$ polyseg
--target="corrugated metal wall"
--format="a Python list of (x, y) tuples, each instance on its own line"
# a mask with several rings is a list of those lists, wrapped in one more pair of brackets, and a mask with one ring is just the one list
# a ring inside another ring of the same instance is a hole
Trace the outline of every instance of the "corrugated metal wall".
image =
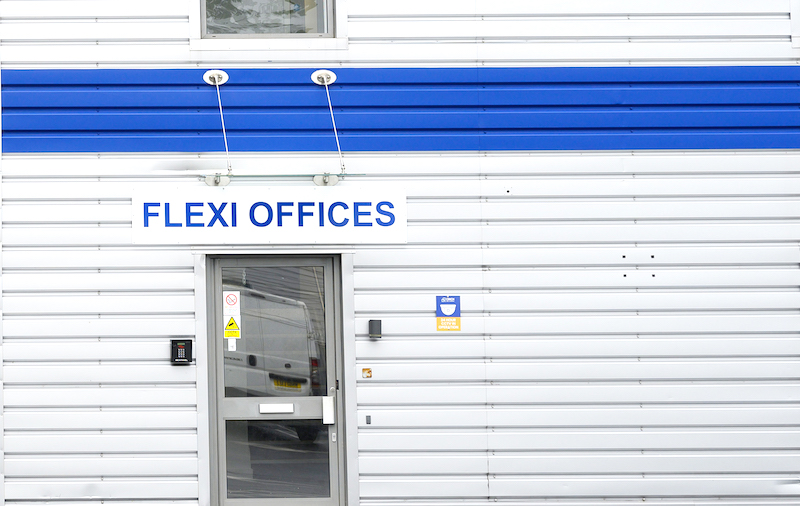
[[(730, 496), (768, 498), (797, 497), (798, 394), (798, 271), (796, 178), (791, 156), (644, 156), (489, 157), (443, 177), (402, 181), (411, 187), (409, 249), (360, 251), (356, 256), (357, 319), (383, 319), (384, 337), (381, 341), (358, 340), (359, 367), (372, 369), (372, 379), (362, 379), (358, 390), (362, 487), (364, 503), (399, 503), (407, 499), (461, 499), (539, 504), (554, 499), (657, 499), (684, 504)], [(436, 295), (462, 295), (463, 332), (436, 332), (432, 311)], [(430, 164), (453, 169), (463, 159)]]
[(154, 67), (218, 66), (223, 64), (256, 67), (314, 66), (318, 63), (375, 66), (417, 66), (422, 62), (437, 66), (491, 65), (530, 66), (661, 64), (729, 65), (737, 63), (793, 64), (799, 53), (791, 48), (790, 0), (666, 0), (645, 2), (634, 0), (563, 0), (556, 2), (509, 0), (501, 2), (408, 0), (400, 2), (365, 0), (340, 0), (347, 13), (348, 47), (336, 50), (192, 51), (191, 1), (183, 0), (141, 0), (137, 2), (109, 2), (105, 0), (4, 0), (0, 5), (2, 24), (2, 64), (4, 68), (127, 66)]
[[(393, 504), (415, 499), (430, 504), (507, 502), (544, 503), (554, 498), (582, 500), (592, 504), (644, 498), (674, 505), (716, 499), (715, 504), (739, 504), (733, 497), (757, 499), (759, 504), (789, 504), (800, 496), (797, 474), (800, 326), (798, 225), (800, 185), (794, 153), (443, 155), (348, 155), (349, 171), (368, 175), (344, 183), (403, 186), (409, 191), (409, 245), (359, 248), (354, 256), (358, 369), (371, 367), (373, 375), (357, 385), (362, 504)], [(133, 183), (196, 182), (196, 175), (225, 163), (191, 156), (149, 157), (6, 155), (4, 162), (4, 270), (6, 501), (13, 504), (33, 500), (197, 501), (197, 429), (195, 369), (168, 366), (168, 337), (195, 334), (191, 251), (130, 245), (129, 199)], [(238, 174), (261, 174), (265, 163), (281, 173), (302, 173), (306, 162), (336, 165), (334, 157), (301, 155), (235, 158)], [(434, 297), (445, 294), (462, 296), (463, 331), (448, 333), (435, 331)], [(384, 339), (366, 339), (366, 320), (383, 319)]]
[[(349, 172), (369, 175), (346, 182), (408, 187), (411, 218), (408, 246), (361, 248), (354, 254), (358, 366), (374, 372), (358, 385), (360, 490), (363, 504), (614, 504), (659, 500), (661, 504), (786, 505), (800, 502), (798, 388), (799, 184), (796, 152), (632, 152), (544, 154), (469, 151), (462, 154), (347, 154)], [(36, 151), (69, 150), (69, 138), (56, 148), (40, 137), (30, 147), (4, 140), (2, 228), (5, 494), (7, 503), (204, 504), (202, 446), (197, 370), (168, 366), (168, 338), (195, 336), (194, 260), (191, 251), (130, 245), (130, 193), (132, 184), (198, 183), (197, 176), (225, 166), (218, 156), (150, 154), (39, 155)], [(467, 67), (745, 65), (795, 65), (800, 54), (791, 44), (791, 0), (728, 0), (501, 2), (347, 0), (347, 48), (335, 50), (197, 51), (193, 43), (191, 3), (184, 0), (109, 1), (105, 0), (3, 0), (0, 4), (0, 66), (5, 69), (50, 69), (63, 85), (67, 68), (354, 67)], [(776, 138), (796, 138), (796, 94), (787, 87), (778, 99), (760, 89), (733, 111), (696, 111), (688, 126), (719, 127), (721, 139), (744, 133), (733, 145), (524, 146), (529, 149), (797, 147), (793, 144), (752, 145), (755, 133), (738, 128), (763, 128)], [(309, 173), (336, 167), (335, 156), (300, 154), (236, 157), (236, 173)], [(464, 329), (456, 334), (435, 332), (434, 296), (462, 295)], [(10, 127), (42, 134), (65, 118), (47, 114)], [(465, 147), (387, 144), (386, 149), (522, 149), (476, 143)], [(383, 319), (385, 337), (377, 342), (366, 339), (366, 320)], [(218, 151), (219, 146), (170, 146), (147, 150)], [(93, 134), (114, 133), (117, 110)], [(628, 128), (631, 116), (615, 112), (610, 124)]]
[[(42, 167), (41, 160), (27, 162), (22, 172), (15, 175), (14, 162), (4, 161), (3, 302), (5, 497), (9, 503), (46, 500), (98, 502), (108, 498), (124, 503), (137, 500), (197, 503), (198, 446), (196, 368), (169, 366), (169, 337), (195, 336), (193, 259), (189, 253), (145, 248), (134, 250), (121, 244), (114, 234), (129, 229), (129, 201), (113, 193), (114, 183), (106, 185), (79, 168), (65, 173), (63, 161), (53, 160)], [(37, 169), (27, 170), (31, 165), (50, 173), (43, 177), (36, 176)], [(102, 171), (109, 178), (114, 169)]]

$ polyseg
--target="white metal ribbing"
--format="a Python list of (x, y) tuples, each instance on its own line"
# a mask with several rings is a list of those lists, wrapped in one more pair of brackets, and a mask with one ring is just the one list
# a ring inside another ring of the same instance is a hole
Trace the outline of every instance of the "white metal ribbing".
[[(100, 2), (43, 0), (35, 3), (11, 0), (0, 5), (0, 17), (15, 20), (4, 27), (4, 54), (2, 65), (6, 68), (170, 67), (195, 68), (198, 64), (223, 63), (251, 67), (316, 67), (330, 65), (412, 67), (423, 65), (449, 66), (674, 65), (793, 64), (796, 59), (792, 44), (791, 1), (785, 0), (754, 2), (681, 1), (635, 2), (624, 0), (556, 2), (551, 4), (539, 2), (381, 2), (353, 0), (347, 1), (347, 38), (337, 50), (313, 49), (306, 40), (296, 46), (231, 43), (227, 41), (204, 41), (218, 44), (213, 51), (194, 52), (190, 40), (198, 38), (189, 3), (181, 0), (149, 1), (119, 6)], [(266, 49), (270, 51), (269, 61), (253, 56)]]
[[(353, 154), (348, 161), (365, 185), (404, 185), (409, 191), (409, 245), (358, 248), (354, 255), (355, 319), (358, 368), (372, 368), (372, 379), (361, 379), (357, 388), (361, 500), (366, 504), (420, 501), (434, 505), (495, 500), (541, 504), (556, 491), (578, 503), (606, 497), (657, 497), (677, 506), (676, 492), (697, 501), (719, 496), (758, 497), (762, 504), (786, 504), (793, 491), (779, 486), (791, 476), (798, 439), (797, 314), (796, 153), (503, 154)], [(42, 499), (58, 479), (61, 497), (80, 502), (83, 490), (72, 483), (99, 484), (98, 493), (109, 500), (172, 500), (197, 491), (197, 392), (193, 370), (170, 368), (163, 359), (166, 337), (194, 335), (193, 254), (187, 249), (132, 247), (126, 220), (131, 185), (172, 178), (196, 185), (196, 179), (163, 169), (171, 163), (181, 167), (192, 155), (71, 157), (14, 155), (5, 157), (4, 212), (6, 439), (9, 502)], [(448, 334), (435, 332), (433, 298), (444, 293), (463, 296), (463, 331)], [(335, 155), (267, 154), (236, 159), (246, 174), (267, 163), (287, 172), (298, 170), (298, 160), (335, 159)], [(365, 337), (368, 319), (382, 319), (385, 338), (376, 342)]]
[[(3, 243), (4, 275), (9, 281), (3, 292), (8, 307), (3, 315), (3, 340), (9, 352), (4, 355), (5, 388), (4, 393), (6, 502), (47, 499), (92, 502), (104, 496), (132, 504), (138, 501), (196, 503), (198, 495), (197, 389), (195, 367), (175, 368), (168, 365), (169, 338), (195, 336), (193, 257), (167, 248), (78, 247), (80, 232), (73, 228), (77, 240), (42, 242), (39, 248), (22, 247), (11, 238)], [(104, 199), (86, 201), (61, 192), (48, 218), (38, 215), (45, 222), (61, 221), (59, 227), (82, 227), (90, 220), (96, 225), (114, 227), (129, 221), (114, 212), (124, 206), (110, 194)], [(4, 207), (21, 206), (33, 212), (46, 201), (14, 197), (11, 193), (4, 200)], [(64, 180), (52, 174), (39, 180), (28, 180), (36, 186), (57, 188)], [(7, 228), (37, 228), (17, 218), (2, 225)], [(88, 303), (83, 308), (63, 306), (69, 299)], [(80, 181), (83, 176), (78, 172), (69, 177)], [(118, 160), (110, 165), (126, 166)]]
[[(524, 500), (537, 505), (553, 495), (588, 501), (610, 496), (666, 498), (677, 491), (699, 500), (729, 493), (777, 504), (788, 490), (779, 487), (797, 455), (789, 447), (799, 434), (794, 422), (800, 397), (792, 354), (797, 342), (798, 320), (795, 314), (796, 238), (766, 232), (778, 215), (794, 224), (793, 211), (762, 214), (750, 207), (795, 200), (772, 185), (783, 178), (773, 173), (759, 190), (758, 177), (717, 174), (704, 190), (702, 167), (716, 165), (712, 159), (671, 158), (673, 171), (649, 177), (640, 172), (663, 170), (658, 156), (636, 157), (636, 179), (619, 174), (593, 178), (579, 173), (577, 157), (563, 154), (558, 165), (495, 155), (474, 180), (466, 174), (415, 185), (409, 176), (411, 228), (431, 233), (409, 233), (413, 244), (404, 249), (378, 248), (356, 254), (356, 321), (364, 333), (367, 319), (382, 319), (385, 334), (380, 342), (358, 335), (358, 367), (371, 369), (372, 376), (359, 382), (362, 495), (367, 503), (417, 499), (444, 504), (456, 499)], [(462, 332), (435, 332), (434, 296), (462, 295)], [(523, 179), (499, 175), (512, 169), (521, 176), (525, 164), (530, 169)], [(749, 233), (750, 224), (767, 233), (759, 239)], [(591, 156), (587, 165), (603, 164), (605, 155)], [(632, 215), (616, 214), (630, 204)], [(712, 218), (716, 205), (728, 209)]]

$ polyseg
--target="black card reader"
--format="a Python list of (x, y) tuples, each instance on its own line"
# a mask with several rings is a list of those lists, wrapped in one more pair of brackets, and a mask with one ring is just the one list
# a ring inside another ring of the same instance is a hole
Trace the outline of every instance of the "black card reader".
[(192, 362), (192, 340), (171, 340), (171, 363), (175, 365), (186, 365)]

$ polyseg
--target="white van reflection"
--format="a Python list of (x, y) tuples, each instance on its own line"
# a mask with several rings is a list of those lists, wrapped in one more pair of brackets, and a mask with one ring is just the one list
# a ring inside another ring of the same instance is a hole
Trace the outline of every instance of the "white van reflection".
[[(241, 339), (237, 339), (235, 351), (224, 351), (225, 397), (298, 397), (324, 394), (325, 385), (320, 382), (324, 368), (321, 359), (320, 347), (307, 306), (303, 302), (273, 295), (242, 286), (224, 285), (224, 291), (240, 291), (240, 320)], [(319, 431), (318, 422), (298, 420), (291, 425), (302, 441), (313, 441)]]

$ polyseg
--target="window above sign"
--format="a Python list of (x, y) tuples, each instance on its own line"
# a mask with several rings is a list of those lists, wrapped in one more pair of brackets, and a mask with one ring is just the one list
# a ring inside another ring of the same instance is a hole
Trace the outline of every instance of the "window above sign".
[[(348, 49), (346, 0), (190, 0), (195, 7), (190, 10), (190, 50), (195, 51), (222, 51), (229, 52), (227, 56), (219, 55), (224, 60), (248, 59), (244, 53), (230, 53), (242, 51), (290, 51), (284, 54), (272, 53), (273, 61), (278, 61), (285, 57), (293, 60), (297, 57), (289, 52), (299, 51), (336, 50)], [(314, 58), (326, 57), (321, 53)]]
[(202, 14), (202, 38), (272, 38), (295, 37), (333, 37), (333, 0), (201, 0)]

